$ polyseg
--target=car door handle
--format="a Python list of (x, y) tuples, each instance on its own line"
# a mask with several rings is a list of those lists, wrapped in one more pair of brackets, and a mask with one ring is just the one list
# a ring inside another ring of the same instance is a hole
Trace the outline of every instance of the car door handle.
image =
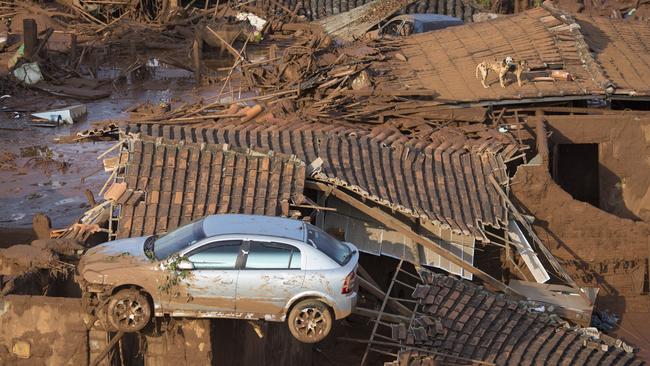
[(225, 284), (231, 284), (235, 281), (231, 280), (223, 280), (221, 281), (220, 282), (220, 283)]

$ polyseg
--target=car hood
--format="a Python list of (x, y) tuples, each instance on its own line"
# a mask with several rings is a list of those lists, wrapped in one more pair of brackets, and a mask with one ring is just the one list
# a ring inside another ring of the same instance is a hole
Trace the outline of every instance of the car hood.
[(143, 246), (145, 241), (148, 237), (137, 237), (108, 242), (94, 247), (88, 250), (81, 258), (79, 264), (79, 273), (90, 282), (104, 282), (96, 280), (104, 276), (105, 272), (117, 269), (123, 270), (129, 268), (154, 266), (154, 263), (145, 255)]

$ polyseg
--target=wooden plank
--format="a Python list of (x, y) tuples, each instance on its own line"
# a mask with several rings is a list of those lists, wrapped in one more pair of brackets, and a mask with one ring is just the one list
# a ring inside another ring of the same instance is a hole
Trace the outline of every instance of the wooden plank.
[(433, 241), (413, 231), (409, 226), (379, 209), (378, 207), (370, 207), (348, 194), (337, 188), (331, 187), (323, 183), (312, 181), (306, 181), (306, 187), (326, 192), (331, 190), (331, 194), (345, 202), (388, 227), (400, 232), (414, 241), (422, 245), (474, 275), (492, 287), (518, 299), (523, 299), (524, 297), (508, 286), (492, 277), (488, 274), (466, 262), (455, 255), (450, 251), (440, 247)]
[(498, 194), (502, 197), (517, 221), (521, 223), (528, 232), (552, 266), (570, 286), (577, 290), (581, 297), (586, 300), (588, 304), (593, 305), (592, 301), (589, 297), (577, 283), (573, 280), (569, 274), (562, 266), (534, 232), (532, 228), (503, 191), (494, 177), (490, 175), (490, 180)]

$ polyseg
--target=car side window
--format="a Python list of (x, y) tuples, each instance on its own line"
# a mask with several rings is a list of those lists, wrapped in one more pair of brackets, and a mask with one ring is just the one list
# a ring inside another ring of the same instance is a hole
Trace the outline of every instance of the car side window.
[(193, 263), (195, 269), (235, 269), (241, 245), (241, 241), (237, 240), (231, 240), (229, 241), (221, 241), (207, 244), (188, 255), (188, 260)]
[(290, 245), (271, 242), (263, 242), (251, 241), (244, 269), (300, 269), (300, 251), (296, 248)]

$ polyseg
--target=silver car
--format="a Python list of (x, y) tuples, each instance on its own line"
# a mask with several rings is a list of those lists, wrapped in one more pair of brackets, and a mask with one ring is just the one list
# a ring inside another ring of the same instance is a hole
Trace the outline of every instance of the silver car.
[(298, 340), (308, 343), (318, 342), (327, 336), (334, 320), (349, 316), (356, 302), (357, 295), (356, 271), (359, 255), (354, 245), (339, 241), (313, 225), (297, 220), (264, 216), (227, 214), (209, 216), (181, 227), (165, 235), (123, 239), (102, 244), (87, 251), (80, 261), (77, 278), (90, 304), (103, 311), (113, 329), (129, 332), (138, 331), (148, 324), (152, 316), (258, 319), (273, 321), (287, 321), (289, 329)]

